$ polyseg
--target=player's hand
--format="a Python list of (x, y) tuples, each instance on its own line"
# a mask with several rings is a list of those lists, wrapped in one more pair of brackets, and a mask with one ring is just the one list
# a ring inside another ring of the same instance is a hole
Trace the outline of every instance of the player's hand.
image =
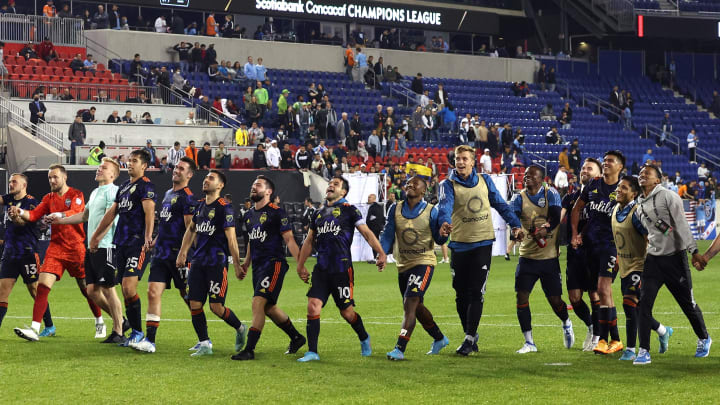
[(149, 251), (152, 247), (153, 245), (153, 241), (151, 237), (146, 237), (145, 240), (143, 247), (143, 251), (145, 252)]
[(176, 267), (179, 268), (186, 267), (186, 258), (187, 254), (182, 252), (179, 252), (176, 259)]
[(310, 276), (309, 271), (305, 268), (304, 264), (303, 266), (298, 266), (297, 268), (297, 272), (300, 278), (303, 282), (307, 284), (309, 282)]
[(151, 242), (149, 247), (152, 249), (154, 249), (154, 248), (156, 244), (156, 240), (158, 239), (153, 239)]
[(12, 219), (14, 219), (18, 217), (20, 212), (20, 208), (17, 206), (10, 206), (8, 212)]
[(376, 265), (378, 269), (379, 273), (383, 271), (385, 267), (387, 259), (387, 257), (385, 253), (380, 253), (377, 258), (376, 261)]
[(43, 217), (42, 221), (47, 225), (55, 224), (59, 223), (59, 222), (64, 216), (63, 214), (58, 212), (54, 212)]
[(583, 244), (582, 238), (582, 234), (575, 234), (577, 235), (573, 235), (571, 242), (572, 247), (575, 249), (576, 249)]
[(243, 280), (247, 274), (248, 269), (244, 266), (244, 262), (242, 265), (239, 265), (235, 266), (235, 270), (236, 276), (239, 280)]
[(452, 225), (447, 223), (448, 222), (444, 222), (441, 226), (439, 232), (442, 237), (448, 237), (450, 234), (452, 230)]
[(93, 236), (90, 240), (89, 247), (89, 249), (91, 253), (94, 253), (98, 251), (99, 241), (96, 237)]
[(692, 265), (699, 271), (703, 271), (706, 266), (708, 261), (707, 258), (703, 255), (698, 254), (700, 253), (696, 253), (692, 255)]
[(519, 228), (514, 228), (511, 230), (516, 241), (521, 241), (524, 237), (525, 236), (522, 230), (522, 228), (518, 227)]
[(242, 267), (244, 270), (246, 274), (250, 266), (250, 262), (246, 261), (242, 261), (244, 262), (239, 266)]
[(534, 235), (533, 235), (536, 240), (543, 239), (547, 237), (548, 232), (548, 228), (544, 227), (546, 226), (541, 226), (543, 227), (538, 228)]

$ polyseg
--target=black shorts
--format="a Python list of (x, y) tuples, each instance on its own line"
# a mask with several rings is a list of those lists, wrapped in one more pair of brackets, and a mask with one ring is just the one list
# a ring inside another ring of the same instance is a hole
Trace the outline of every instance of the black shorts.
[(590, 272), (591, 291), (596, 291), (599, 277), (611, 278), (613, 282), (617, 275), (618, 270), (617, 261), (617, 253), (614, 245), (611, 247), (607, 247), (592, 249), (591, 247), (587, 252), (587, 261)]
[(420, 297), (422, 303), (424, 295), (430, 284), (434, 271), (434, 266), (426, 265), (418, 265), (398, 274), (398, 284), (401, 294), (405, 297)]
[(148, 282), (157, 282), (166, 284), (166, 289), (172, 288), (172, 284), (174, 283), (176, 289), (183, 290), (187, 288), (187, 270), (182, 271), (176, 267), (176, 259), (165, 259), (153, 258), (150, 265), (150, 271), (148, 279)]
[(144, 272), (144, 267), (145, 253), (143, 250), (143, 245), (130, 245), (128, 246), (117, 246), (115, 249), (115, 265), (117, 270), (116, 277), (117, 282), (119, 285), (124, 277), (138, 277), (138, 280), (141, 280)]
[(228, 283), (227, 274), (227, 264), (207, 265), (193, 262), (188, 275), (188, 299), (192, 301), (197, 301), (204, 304), (209, 296), (209, 303), (220, 303), (224, 305), (226, 297)]
[(96, 284), (105, 287), (112, 287), (116, 285), (116, 268), (114, 262), (114, 248), (99, 248), (95, 253), (89, 251), (91, 250), (86, 250), (84, 266), (85, 268), (85, 278), (87, 285)]
[(456, 296), (466, 299), (479, 299), (483, 302), (491, 261), (492, 245), (478, 247), (467, 251), (458, 252), (452, 251), (450, 264), (452, 277), (452, 286), (456, 292)]
[(289, 268), (287, 262), (283, 261), (272, 261), (260, 267), (253, 266), (252, 278), (254, 289), (254, 296), (264, 297), (271, 305), (276, 305), (283, 284), (284, 278)]
[(312, 273), (311, 280), (311, 286), (306, 297), (320, 299), (324, 307), (329, 297), (331, 294), (337, 307), (342, 310), (354, 305), (354, 270), (350, 266), (347, 271), (329, 273), (327, 270), (321, 269), (316, 265)]
[(630, 272), (626, 277), (621, 277), (621, 292), (623, 296), (635, 296), (639, 301), (641, 290), (641, 284), (642, 272), (640, 271)]
[(538, 279), (540, 280), (543, 291), (547, 297), (562, 295), (562, 291), (561, 272), (558, 258), (538, 260), (520, 257), (516, 270), (515, 281), (515, 291), (522, 291), (531, 292)]
[(590, 274), (585, 250), (583, 248), (577, 249), (568, 246), (567, 251), (566, 284), (567, 290), (571, 290), (594, 291), (590, 289), (592, 284), (590, 280)]
[(40, 267), (40, 262), (38, 254), (29, 254), (16, 258), (3, 257), (0, 263), (0, 279), (4, 279), (8, 278), (17, 280), (18, 277), (21, 276), (25, 284), (31, 284), (38, 281), (38, 271)]

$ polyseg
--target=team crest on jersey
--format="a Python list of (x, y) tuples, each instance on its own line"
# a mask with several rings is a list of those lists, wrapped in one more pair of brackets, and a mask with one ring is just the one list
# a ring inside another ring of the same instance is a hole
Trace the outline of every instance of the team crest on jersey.
[(65, 205), (68, 207), (70, 207), (71, 203), (71, 201), (69, 198), (65, 200)]
[(610, 193), (609, 198), (612, 201), (616, 201), (616, 191), (614, 191)]
[(147, 198), (154, 198), (154, 192), (152, 191), (148, 192), (147, 193)]
[(282, 218), (281, 220), (281, 224), (284, 226), (288, 224), (288, 219), (286, 218)]
[(215, 210), (214, 208), (212, 209), (208, 212), (208, 218), (212, 220), (214, 218), (215, 214)]
[(542, 208), (544, 208), (546, 204), (546, 201), (544, 197), (541, 197), (538, 201), (538, 206)]
[(259, 220), (259, 221), (262, 225), (267, 219), (267, 214), (263, 212), (260, 217)]
[(129, 192), (130, 194), (134, 193), (134, 192), (136, 189), (136, 185), (134, 185), (130, 188)]
[(337, 207), (333, 209), (332, 214), (335, 218), (339, 217), (341, 213), (341, 211), (339, 207)]
[(171, 205), (174, 205), (177, 201), (177, 196), (174, 196), (171, 200)]
[(232, 222), (233, 220), (233, 216), (231, 215), (226, 215), (226, 222)]

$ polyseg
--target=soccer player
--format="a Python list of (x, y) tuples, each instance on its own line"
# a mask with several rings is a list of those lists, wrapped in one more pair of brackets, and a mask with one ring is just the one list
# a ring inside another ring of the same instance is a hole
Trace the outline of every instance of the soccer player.
[[(599, 337), (599, 341), (592, 350), (598, 354), (608, 354), (617, 352), (623, 349), (617, 326), (617, 313), (613, 302), (612, 291), (612, 284), (617, 274), (617, 255), (611, 227), (611, 214), (615, 205), (616, 188), (619, 181), (619, 174), (625, 166), (625, 157), (620, 151), (612, 150), (604, 153), (602, 167), (602, 176), (591, 180), (584, 188), (571, 213), (572, 238), (571, 242), (573, 249), (581, 245), (585, 246), (590, 275), (590, 291), (597, 290), (600, 301), (598, 312), (598, 319), (599, 331), (595, 332)], [(588, 217), (585, 225), (580, 233), (579, 222), (584, 209)], [(611, 338), (608, 344), (608, 332)]]
[(678, 194), (660, 185), (662, 174), (656, 166), (646, 165), (640, 170), (639, 181), (643, 194), (638, 203), (636, 214), (648, 233), (648, 246), (641, 279), (641, 296), (638, 308), (640, 318), (639, 327), (640, 350), (633, 364), (640, 365), (650, 364), (650, 330), (652, 326), (652, 309), (660, 288), (665, 284), (688, 319), (698, 339), (695, 357), (708, 357), (712, 341), (708, 334), (701, 310), (695, 301), (692, 288), (692, 279), (688, 264), (687, 253), (691, 252), (693, 265), (701, 271), (707, 263), (706, 257), (712, 257), (717, 250), (715, 242), (705, 255), (700, 255), (684, 214), (683, 203)]
[[(594, 334), (599, 332), (598, 319), (599, 298), (596, 289), (590, 290), (591, 284), (585, 247), (581, 246), (573, 247), (572, 243), (568, 243), (567, 250), (566, 284), (569, 299), (577, 316), (584, 322), (588, 330), (583, 346), (583, 351), (592, 351), (600, 338)], [(594, 178), (601, 176), (601, 164), (596, 158), (586, 158), (580, 172), (580, 178), (581, 188), (565, 195), (562, 201), (561, 222), (564, 218), (567, 224), (567, 241), (572, 241), (572, 232), (571, 221), (566, 218), (566, 214), (573, 209), (574, 204), (579, 198), (584, 187)], [(580, 233), (586, 223), (586, 213), (582, 212), (578, 227)], [(592, 307), (592, 313), (583, 299), (583, 291), (587, 291)]]
[(447, 240), (447, 234), (441, 236), (437, 207), (426, 202), (423, 198), (427, 189), (427, 180), (415, 175), (407, 181), (404, 188), (406, 200), (394, 204), (390, 207), (383, 232), (380, 238), (384, 253), (391, 254), (395, 245), (394, 256), (398, 271), (398, 283), (403, 300), (404, 316), (400, 332), (395, 348), (386, 354), (389, 360), (403, 360), (406, 348), (418, 320), (434, 341), (428, 354), (438, 354), (449, 342), (435, 322), (432, 314), (424, 304), (424, 295), (429, 287), (437, 260), (434, 251), (434, 242), (442, 246)]
[(307, 341), (294, 327), (288, 315), (276, 305), (288, 267), (284, 254), (283, 241), (293, 257), (297, 260), (299, 249), (294, 239), (292, 227), (284, 210), (270, 202), (275, 189), (274, 183), (267, 177), (260, 175), (252, 184), (250, 196), (255, 205), (245, 214), (243, 220), (248, 233), (249, 242), (245, 259), (242, 265), (245, 273), (252, 261), (254, 294), (252, 302), (253, 318), (245, 348), (237, 354), (232, 356), (232, 360), (254, 360), (254, 350), (264, 327), (266, 315), (289, 336), (290, 341), (286, 354), (295, 354)]
[[(646, 254), (647, 242), (646, 237), (647, 231), (641, 223), (636, 214), (638, 207), (635, 200), (641, 191), (640, 186), (636, 177), (626, 175), (621, 179), (616, 191), (616, 197), (617, 203), (611, 216), (614, 239), (617, 248), (619, 273), (621, 278), (621, 289), (623, 296), (623, 307), (626, 318), (626, 347), (620, 359), (628, 361), (636, 360), (635, 349), (638, 328), (637, 305), (640, 298), (642, 272)], [(673, 332), (673, 328), (664, 326), (652, 318), (651, 328), (659, 334), (660, 347), (659, 353), (667, 352), (669, 339)]]
[[(96, 321), (96, 338), (104, 338), (106, 334), (106, 329), (101, 313), (101, 308), (88, 296), (83, 261), (85, 253), (84, 241), (85, 237), (85, 232), (82, 225), (51, 225), (51, 240), (46, 251), (45, 258), (40, 270), (36, 297), (33, 308), (32, 322), (30, 327), (13, 329), (19, 337), (32, 341), (39, 340), (40, 321), (48, 306), (48, 296), (54, 283), (60, 280), (65, 270), (75, 279), (81, 292), (86, 299)], [(36, 222), (42, 219), (47, 223), (51, 223), (53, 217), (65, 217), (84, 211), (85, 206), (84, 197), (81, 191), (67, 185), (67, 172), (63, 165), (55, 164), (49, 167), (48, 178), (51, 192), (45, 195), (39, 205), (30, 211), (18, 206), (11, 207), (10, 217), (16, 220), (20, 219), (27, 222)]]
[(182, 243), (183, 236), (193, 217), (197, 203), (191, 191), (187, 186), (197, 168), (195, 162), (188, 157), (182, 157), (172, 170), (172, 179), (173, 187), (165, 192), (162, 202), (157, 235), (153, 241), (154, 253), (151, 263), (148, 281), (148, 308), (146, 318), (146, 337), (137, 343), (130, 344), (134, 349), (150, 353), (155, 353), (155, 339), (160, 320), (162, 294), (166, 288), (171, 288), (173, 281), (183, 301), (188, 305), (187, 292), (187, 265), (180, 268), (176, 267), (176, 259)]
[(132, 330), (130, 336), (122, 345), (127, 346), (139, 342), (143, 337), (141, 318), (141, 303), (137, 291), (137, 285), (143, 274), (145, 254), (150, 248), (154, 223), (155, 192), (154, 186), (144, 174), (150, 160), (150, 154), (144, 150), (136, 150), (131, 152), (127, 165), (129, 177), (119, 188), (114, 203), (106, 212), (103, 218), (92, 236), (89, 244), (91, 251), (97, 250), (101, 239), (114, 222), (117, 214), (118, 219), (112, 243), (116, 246), (114, 260), (117, 270), (116, 281), (122, 285), (122, 291), (126, 308), (126, 315)]
[[(123, 333), (124, 319), (122, 315), (122, 306), (117, 295), (115, 288), (116, 283), (115, 274), (116, 269), (113, 260), (113, 248), (112, 241), (116, 223), (113, 223), (106, 234), (102, 237), (96, 250), (89, 249), (86, 251), (84, 264), (89, 295), (96, 302), (107, 302), (108, 312), (113, 320), (113, 331), (103, 343), (120, 343), (124, 342)], [(113, 183), (119, 175), (119, 164), (112, 158), (104, 157), (97, 169), (95, 179), (98, 183), (98, 187), (92, 192), (83, 212), (77, 213), (68, 217), (54, 219), (52, 224), (77, 224), (88, 223), (88, 233), (92, 235), (108, 209), (113, 203), (119, 187)]]
[(450, 232), (451, 266), (453, 277), (452, 285), (456, 292), (456, 307), (465, 335), (464, 342), (455, 350), (458, 354), (466, 356), (477, 349), (477, 330), (482, 314), (486, 284), (491, 262), (492, 245), (495, 239), (491, 211), (491, 207), (496, 209), (512, 229), (513, 236), (518, 240), (522, 240), (523, 236), (520, 222), (496, 188), (491, 177), (486, 174), (478, 174), (476, 170), (475, 148), (465, 145), (461, 145), (455, 148), (455, 167), (448, 178), (442, 182), (439, 191), (439, 220), (445, 233)]
[(387, 258), (379, 242), (367, 225), (359, 210), (345, 199), (349, 191), (349, 182), (341, 177), (335, 177), (330, 181), (326, 190), (326, 202), (316, 213), (310, 224), (308, 235), (301, 249), (297, 265), (297, 270), (302, 280), (307, 282), (309, 275), (304, 265), (313, 248), (313, 244), (317, 242), (317, 263), (312, 273), (311, 286), (307, 294), (308, 298), (307, 332), (308, 350), (298, 361), (305, 362), (319, 360), (318, 349), (321, 310), (331, 294), (342, 316), (351, 326), (356, 333), (361, 343), (361, 356), (370, 356), (372, 352), (369, 336), (364, 327), (361, 316), (354, 311), (354, 270), (352, 264), (351, 245), (356, 228), (377, 254), (376, 265), (381, 272), (384, 267)]
[(204, 302), (209, 298), (211, 311), (221, 318), (236, 331), (235, 351), (239, 352), (243, 347), (247, 334), (247, 329), (232, 311), (224, 305), (228, 286), (227, 273), (228, 255), (232, 255), (236, 275), (241, 281), (246, 276), (246, 269), (238, 264), (241, 263), (235, 230), (235, 221), (233, 209), (220, 195), (227, 182), (225, 175), (219, 170), (211, 169), (203, 181), (203, 191), (205, 197), (196, 208), (192, 221), (186, 229), (176, 261), (176, 267), (181, 268), (186, 266), (188, 251), (191, 245), (196, 244), (188, 277), (188, 294), (193, 326), (200, 342), (191, 349), (196, 351), (191, 356), (212, 355), (212, 344), (208, 336), (207, 322), (203, 308)]
[[(5, 230), (4, 249), (0, 266), (0, 326), (7, 312), (9, 295), (16, 282), (17, 278), (21, 276), (31, 296), (35, 299), (37, 293), (39, 261), (38, 250), (38, 243), (39, 231), (36, 225), (20, 221), (16, 222), (11, 219), (8, 208), (4, 221)], [(9, 194), (0, 197), (0, 204), (9, 207), (17, 206), (25, 210), (33, 210), (38, 204), (37, 200), (27, 193), (27, 178), (24, 174), (15, 173), (10, 176), (9, 183)], [(55, 335), (55, 329), (48, 305), (43, 317), (45, 326), (38, 336), (42, 337)]]
[(516, 271), (515, 280), (517, 315), (525, 341), (524, 345), (516, 352), (521, 354), (538, 351), (533, 339), (529, 301), (529, 297), (536, 282), (540, 280), (548, 302), (562, 323), (565, 348), (571, 348), (574, 343), (574, 333), (565, 302), (561, 298), (562, 290), (561, 273), (558, 256), (557, 237), (561, 211), (561, 198), (556, 190), (543, 185), (544, 172), (539, 166), (528, 166), (523, 177), (524, 189), (512, 199), (511, 206), (514, 212), (520, 219), (525, 237), (520, 241), (519, 260)]

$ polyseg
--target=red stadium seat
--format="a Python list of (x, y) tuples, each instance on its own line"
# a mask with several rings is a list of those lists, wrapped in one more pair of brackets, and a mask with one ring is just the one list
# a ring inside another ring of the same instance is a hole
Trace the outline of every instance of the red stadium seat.
[(233, 160), (232, 164), (232, 168), (234, 169), (238, 169), (241, 168), (241, 161), (239, 157), (235, 157)]
[(211, 158), (210, 161), (210, 168), (212, 169), (216, 168), (216, 163), (214, 158)]

